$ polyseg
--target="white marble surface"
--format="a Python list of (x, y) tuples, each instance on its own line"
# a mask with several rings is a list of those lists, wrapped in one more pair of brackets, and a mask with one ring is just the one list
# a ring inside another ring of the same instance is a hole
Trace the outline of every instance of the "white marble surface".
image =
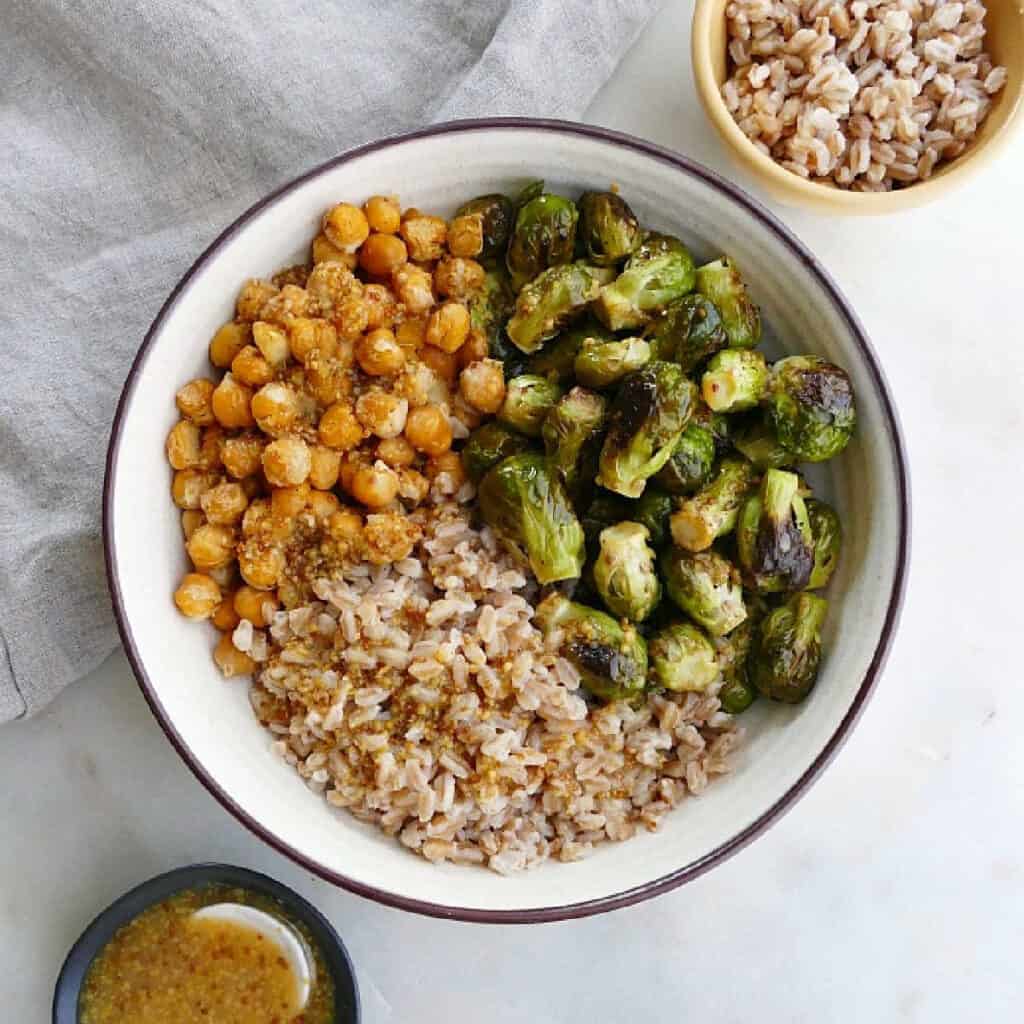
[[(1019, 740), (1024, 694), (1019, 655), (1021, 547), (1016, 523), (1024, 498), (1020, 471), (1024, 345), (1020, 316), (1023, 137), (980, 181), (935, 207), (880, 221), (829, 220), (785, 208), (777, 211), (826, 263), (858, 310), (882, 357), (901, 410), (912, 464), (915, 516), (913, 567), (901, 630), (877, 694), (840, 757), (799, 805), (753, 846), (700, 880), (653, 902), (587, 921), (534, 927), (478, 927), (422, 919), (379, 907), (321, 883), (260, 843), (222, 811), (185, 769), (152, 719), (120, 654), (37, 718), (0, 733), (0, 1019), (34, 1024), (47, 1019), (53, 982), (67, 947), (96, 912), (131, 885), (171, 866), (219, 858), (267, 871), (314, 899), (340, 929), (357, 964), (367, 1024), (466, 1021), (484, 1009), (493, 1024), (697, 1020), (716, 1022), (1020, 1021), (1024, 893), (1024, 746)], [(689, 3), (668, 4), (589, 112), (588, 120), (658, 140), (742, 181), (709, 131), (695, 100), (687, 62)]]

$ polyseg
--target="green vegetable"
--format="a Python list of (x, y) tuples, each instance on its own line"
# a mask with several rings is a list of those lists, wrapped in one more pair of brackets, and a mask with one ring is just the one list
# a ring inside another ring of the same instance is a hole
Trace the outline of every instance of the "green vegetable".
[(589, 262), (602, 266), (614, 266), (630, 256), (640, 243), (642, 234), (636, 217), (626, 202), (617, 194), (610, 192), (586, 192), (579, 199), (580, 219), (580, 237)]
[(761, 400), (767, 388), (768, 370), (763, 356), (758, 350), (730, 349), (721, 351), (712, 357), (702, 377), (701, 388), (703, 399), (712, 411), (720, 413), (733, 413), (755, 407)]
[(760, 471), (772, 468), (783, 468), (794, 465), (795, 459), (792, 453), (781, 446), (773, 428), (761, 412), (752, 414), (733, 431), (732, 442), (734, 447)]
[(827, 601), (813, 594), (802, 591), (767, 615), (756, 630), (749, 663), (752, 681), (761, 695), (787, 703), (798, 703), (806, 697), (816, 683), (821, 657), (821, 629), (828, 607)]
[(513, 204), (509, 198), (500, 194), (488, 194), (471, 200), (459, 207), (455, 216), (460, 216), (476, 214), (480, 216), (483, 230), (483, 247), (481, 258), (490, 259), (504, 254), (512, 229), (514, 216)]
[(855, 427), (856, 417), (853, 390), (848, 376), (842, 369), (823, 359), (813, 356), (792, 356), (780, 360), (773, 365), (769, 381), (768, 410), (771, 422), (781, 444), (799, 459), (814, 462), (824, 461), (840, 453), (848, 443)]
[(510, 349), (504, 338), (504, 325), (513, 312), (515, 300), (507, 272), (501, 267), (494, 267), (486, 272), (483, 286), (471, 295), (468, 302), (472, 327), (487, 336), (491, 357), (504, 360)]
[(722, 456), (732, 449), (733, 419), (723, 414), (712, 412), (701, 399), (694, 410), (693, 421), (710, 432), (714, 440), (716, 457)]
[(759, 310), (749, 298), (746, 287), (734, 263), (727, 256), (696, 269), (696, 286), (698, 291), (716, 306), (721, 315), (722, 323), (727, 334), (729, 346), (735, 348), (754, 348), (761, 340), (761, 323)]
[(667, 539), (669, 519), (673, 506), (673, 502), (671, 496), (653, 486), (648, 485), (638, 499), (629, 502), (629, 514), (627, 518), (640, 523), (647, 528), (651, 544), (658, 549)]
[(740, 563), (746, 574), (749, 584), (759, 591), (765, 593), (797, 591), (807, 586), (814, 562), (812, 533), (803, 499), (799, 494), (800, 480), (796, 474), (771, 468), (765, 473), (759, 491), (744, 503), (737, 526), (737, 545)]
[(705, 635), (696, 627), (687, 623), (675, 623), (662, 628), (651, 637), (648, 644), (649, 664), (649, 676), (656, 685), (675, 692), (702, 692), (720, 675), (714, 648)]
[(810, 589), (820, 589), (827, 585), (837, 566), (842, 544), (842, 526), (837, 513), (832, 507), (823, 501), (807, 498), (805, 505), (813, 539), (814, 563), (807, 586)]
[(633, 626), (621, 624), (605, 613), (569, 600), (560, 593), (551, 593), (536, 609), (535, 622), (546, 635), (557, 628), (561, 633), (560, 653), (580, 671), (582, 687), (604, 701), (635, 700), (643, 695), (647, 677), (647, 654), (646, 643)]
[(718, 664), (722, 672), (724, 681), (718, 696), (724, 711), (733, 714), (738, 714), (747, 709), (757, 697), (757, 691), (750, 680), (749, 665), (749, 655), (753, 637), (754, 622), (750, 616), (727, 636), (719, 638), (716, 645)]
[(471, 433), (462, 450), (461, 455), (462, 462), (468, 476), (475, 482), (479, 482), (489, 469), (510, 456), (529, 451), (531, 447), (530, 441), (521, 434), (507, 429), (494, 420), (484, 424)]
[(646, 341), (636, 337), (619, 340), (601, 340), (590, 338), (583, 342), (574, 361), (575, 377), (589, 387), (600, 388), (607, 387), (617, 382), (629, 373), (641, 368), (650, 360), (650, 348)]
[(676, 605), (712, 635), (719, 636), (729, 633), (745, 620), (747, 615), (738, 573), (733, 565), (714, 551), (692, 553), (676, 548), (668, 548), (663, 551), (659, 559), (659, 568), (667, 594)]
[(599, 550), (599, 535), (605, 528), (630, 519), (630, 512), (634, 503), (609, 492), (600, 490), (589, 503), (580, 519), (585, 536), (588, 551), (595, 553)]
[(528, 353), (536, 352), (546, 340), (553, 337), (573, 318), (582, 315), (590, 301), (597, 296), (602, 284), (608, 280), (610, 271), (578, 262), (555, 266), (543, 271), (521, 288), (516, 299), (514, 314), (506, 327), (508, 336), (521, 351)]
[(668, 460), (689, 420), (696, 398), (696, 387), (674, 363), (654, 362), (625, 378), (617, 391), (609, 416), (609, 428), (600, 457), (597, 484), (628, 497), (637, 497), (643, 492), (647, 479), (655, 474)]
[(736, 524), (740, 509), (754, 481), (754, 470), (745, 460), (725, 457), (721, 462), (714, 478), (693, 496), (682, 502), (671, 518), (671, 531), (674, 542), (684, 549), (697, 552), (707, 549), (718, 538), (732, 531)]
[(627, 263), (625, 269), (616, 280), (602, 288), (594, 307), (597, 315), (611, 330), (616, 331), (638, 328), (649, 322), (654, 315), (664, 310), (672, 301), (693, 290), (695, 279), (693, 259), (681, 241), (670, 236), (652, 233), (648, 235)]
[(614, 340), (614, 335), (592, 318), (587, 318), (570, 326), (528, 359), (528, 373), (550, 377), (564, 384), (574, 379), (574, 363), (576, 355), (585, 340), (592, 338), (599, 340)]
[(565, 197), (544, 193), (526, 199), (517, 211), (514, 228), (507, 252), (507, 266), (512, 278), (513, 287), (517, 291), (543, 271), (551, 267), (569, 263), (573, 255), (578, 217), (578, 212), (574, 203)]
[(480, 485), (478, 495), (480, 511), (483, 519), (505, 543), (527, 560), (539, 583), (548, 583), (580, 576), (584, 559), (584, 534), (558, 476), (542, 454), (525, 453), (507, 458), (487, 472)]
[(648, 544), (649, 531), (642, 524), (626, 521), (607, 528), (600, 533), (600, 552), (593, 566), (594, 583), (605, 605), (617, 617), (639, 622), (648, 617), (660, 600), (661, 588), (655, 568), (655, 554)]
[(505, 400), (497, 415), (498, 422), (529, 437), (540, 437), (544, 420), (550, 410), (562, 395), (562, 389), (558, 384), (545, 378), (529, 374), (523, 374), (508, 381)]
[(571, 495), (577, 494), (581, 484), (586, 485), (592, 482), (606, 417), (607, 403), (602, 396), (580, 387), (576, 387), (560, 398), (547, 415), (542, 426), (542, 437), (548, 458)]
[(654, 477), (655, 482), (672, 495), (683, 495), (691, 493), (701, 487), (711, 475), (716, 453), (713, 435), (708, 429), (691, 420), (682, 434), (669, 459)]
[(728, 338), (719, 312), (712, 302), (700, 294), (689, 294), (669, 304), (652, 325), (648, 338), (657, 359), (678, 363), (686, 373), (691, 373), (708, 358), (728, 346)]

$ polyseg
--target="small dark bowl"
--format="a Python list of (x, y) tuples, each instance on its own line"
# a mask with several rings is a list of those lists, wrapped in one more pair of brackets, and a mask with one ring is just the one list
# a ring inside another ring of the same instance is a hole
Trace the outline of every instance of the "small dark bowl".
[(173, 870), (144, 882), (118, 899), (92, 921), (68, 953), (56, 983), (52, 1014), (52, 1024), (78, 1024), (80, 992), (89, 967), (119, 928), (153, 905), (181, 891), (209, 885), (229, 885), (262, 894), (276, 900), (296, 919), (306, 925), (319, 947), (335, 987), (335, 1024), (358, 1024), (361, 1018), (358, 990), (353, 967), (343, 942), (327, 919), (303, 897), (282, 884), (262, 874), (226, 864), (209, 863), (192, 865)]

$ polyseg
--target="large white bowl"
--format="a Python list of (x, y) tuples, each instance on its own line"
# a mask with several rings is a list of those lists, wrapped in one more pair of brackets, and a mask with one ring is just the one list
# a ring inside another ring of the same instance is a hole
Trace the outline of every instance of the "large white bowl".
[[(579, 916), (633, 903), (690, 880), (753, 840), (796, 800), (826, 765), (851, 730), (875, 684), (896, 626), (905, 580), (909, 539), (908, 476), (897, 417), (876, 356), (848, 304), (815, 258), (763, 207), (704, 168), (655, 145), (600, 129), (565, 123), (504, 119), (439, 126), (363, 147), (319, 167), (264, 199), (228, 228), (195, 263), (169, 297), (144, 341), (121, 396), (110, 444), (104, 500), (104, 530), (111, 592), (124, 646), (147, 699), (171, 741), (199, 779), (227, 809), (267, 842), (330, 881), (393, 906), (440, 916), (482, 921), (527, 922)], [(466, 197), (493, 191), (511, 192), (535, 176), (568, 193), (618, 184), (644, 224), (681, 235), (701, 258), (727, 252), (737, 260), (760, 306), (776, 352), (814, 352), (847, 368), (857, 393), (859, 425), (854, 443), (814, 481), (838, 504), (847, 531), (842, 563), (829, 591), (834, 606), (827, 625), (824, 668), (813, 696), (795, 709), (759, 702), (743, 718), (750, 734), (733, 772), (668, 816), (660, 832), (603, 847), (585, 861), (570, 865), (551, 863), (519, 877), (503, 878), (482, 869), (431, 865), (374, 829), (332, 809), (274, 756), (248, 705), (245, 682), (224, 682), (211, 661), (212, 630), (180, 618), (170, 597), (186, 566), (178, 514), (169, 497), (163, 441), (176, 416), (172, 393), (181, 382), (207, 372), (206, 343), (217, 326), (232, 316), (234, 298), (242, 281), (302, 259), (324, 208), (342, 199), (359, 202), (372, 193), (398, 193), (406, 203), (447, 215)]]

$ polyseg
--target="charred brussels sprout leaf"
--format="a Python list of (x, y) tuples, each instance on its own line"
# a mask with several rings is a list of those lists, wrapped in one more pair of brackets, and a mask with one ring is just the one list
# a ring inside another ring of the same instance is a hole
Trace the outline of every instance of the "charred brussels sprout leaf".
[(613, 331), (636, 329), (644, 325), (676, 299), (693, 290), (695, 279), (694, 263), (686, 247), (677, 239), (667, 235), (650, 234), (630, 258), (623, 272), (612, 282), (603, 287), (594, 307), (598, 317)]
[(813, 539), (814, 562), (809, 581), (807, 585), (809, 589), (820, 589), (827, 585), (837, 566), (842, 544), (842, 528), (840, 520), (834, 509), (825, 502), (814, 499), (807, 499), (805, 505)]
[(671, 518), (671, 529), (674, 543), (689, 551), (702, 551), (710, 547), (716, 539), (732, 531), (736, 525), (740, 509), (754, 481), (753, 469), (746, 461), (734, 458), (727, 458), (722, 460), (715, 477), (693, 496), (683, 501)]
[(507, 429), (494, 420), (483, 425), (472, 432), (461, 452), (462, 462), (468, 476), (475, 482), (479, 482), (492, 467), (507, 458), (530, 450), (531, 446), (530, 441), (523, 435)]
[(483, 286), (468, 299), (472, 327), (482, 332), (487, 337), (491, 356), (503, 360), (509, 351), (503, 336), (505, 323), (512, 313), (515, 301), (507, 273), (503, 268), (497, 267), (486, 271)]
[(763, 355), (755, 350), (727, 349), (716, 354), (709, 362), (701, 380), (702, 398), (712, 411), (720, 413), (733, 413), (753, 408), (760, 402), (767, 388), (768, 372)]
[(580, 235), (587, 258), (594, 264), (602, 266), (614, 266), (629, 257), (640, 243), (642, 234), (636, 217), (627, 203), (617, 194), (610, 192), (587, 192), (579, 199), (580, 217)]
[(644, 366), (650, 359), (650, 348), (646, 341), (636, 337), (607, 341), (590, 338), (584, 341), (575, 358), (574, 367), (576, 378), (587, 387), (602, 388), (612, 385), (628, 374)]
[(537, 608), (535, 620), (542, 631), (548, 633), (556, 629), (561, 633), (560, 653), (575, 666), (580, 673), (582, 686), (594, 696), (604, 701), (635, 700), (643, 696), (647, 673), (647, 644), (631, 625), (624, 626), (605, 613), (570, 600), (556, 592), (544, 599)]
[(853, 390), (848, 376), (842, 369), (823, 359), (812, 356), (795, 356), (782, 359), (773, 365), (770, 377), (768, 403), (769, 416), (781, 444), (799, 459), (814, 462), (824, 461), (840, 453), (846, 446), (854, 430), (856, 418)]
[(773, 428), (762, 413), (756, 412), (746, 419), (733, 431), (732, 440), (733, 446), (760, 471), (772, 468), (783, 468), (794, 465), (795, 456), (781, 445)]
[(729, 346), (735, 348), (754, 348), (761, 340), (761, 323), (759, 309), (750, 299), (743, 281), (734, 263), (727, 256), (696, 269), (696, 284), (698, 291), (717, 307), (728, 338)]
[(758, 493), (748, 498), (742, 509), (737, 527), (737, 544), (740, 563), (751, 586), (764, 593), (790, 592), (802, 589), (808, 584), (814, 561), (812, 533), (803, 499), (799, 493), (800, 481), (796, 474), (772, 468), (765, 473)]
[(483, 233), (483, 248), (481, 256), (487, 260), (504, 254), (512, 229), (514, 218), (514, 209), (510, 198), (500, 194), (488, 194), (471, 200), (461, 206), (456, 212), (456, 216), (477, 215), (481, 218)]
[(609, 430), (601, 452), (597, 483), (610, 490), (628, 497), (637, 497), (643, 492), (647, 479), (655, 474), (669, 458), (690, 418), (696, 397), (696, 387), (675, 364), (655, 362), (627, 377), (620, 386), (613, 402), (609, 417)]
[(487, 472), (479, 487), (479, 507), (484, 520), (504, 542), (528, 561), (538, 582), (549, 583), (579, 576), (584, 562), (584, 534), (557, 474), (543, 455), (524, 453), (506, 459)]
[(827, 602), (818, 596), (805, 592), (793, 596), (783, 605), (768, 614), (756, 630), (749, 663), (753, 683), (762, 695), (786, 703), (798, 703), (806, 697), (816, 683), (821, 657), (821, 629), (827, 610)]
[(500, 423), (529, 437), (540, 437), (544, 420), (548, 413), (562, 395), (562, 389), (558, 384), (546, 378), (528, 374), (522, 374), (508, 381), (505, 400), (496, 417)]
[(596, 587), (606, 607), (618, 617), (640, 622), (649, 616), (660, 600), (661, 588), (655, 568), (655, 554), (648, 544), (649, 531), (639, 523), (626, 521), (604, 529), (600, 535), (600, 552), (593, 566), (593, 576)]
[(514, 313), (507, 325), (508, 336), (521, 351), (528, 353), (536, 352), (546, 340), (552, 337), (573, 318), (582, 315), (590, 301), (596, 297), (602, 284), (608, 279), (609, 271), (578, 262), (556, 266), (543, 271), (520, 289), (516, 299)]
[(672, 495), (686, 495), (695, 491), (706, 483), (712, 471), (716, 453), (713, 435), (709, 430), (695, 422), (691, 421), (682, 434), (669, 459), (654, 477), (654, 481)]
[(662, 628), (651, 637), (648, 644), (649, 664), (649, 677), (655, 685), (676, 692), (702, 692), (720, 675), (714, 647), (700, 629), (688, 623), (675, 623)]
[(576, 356), (585, 341), (589, 339), (600, 341), (613, 341), (615, 336), (604, 327), (588, 317), (585, 321), (572, 325), (530, 357), (528, 363), (528, 371), (532, 374), (550, 377), (564, 383), (573, 379), (575, 373), (574, 364)]
[(749, 664), (750, 649), (752, 644), (754, 624), (751, 617), (744, 621), (726, 637), (718, 638), (716, 646), (718, 664), (723, 676), (723, 684), (718, 694), (722, 709), (731, 714), (738, 714), (747, 709), (757, 697), (757, 692), (750, 679)]
[(527, 183), (520, 191), (517, 195), (514, 202), (514, 210), (516, 213), (529, 202), (539, 197), (544, 194), (545, 182), (541, 179), (536, 179)]
[(551, 267), (571, 262), (575, 242), (578, 213), (575, 203), (564, 197), (544, 193), (528, 199), (519, 207), (507, 253), (507, 265), (512, 278), (513, 288), (517, 291), (543, 271)]
[(738, 573), (733, 565), (715, 552), (708, 551), (695, 554), (676, 548), (669, 548), (662, 552), (659, 561), (661, 576), (667, 592), (672, 601), (692, 619), (714, 636), (725, 635), (741, 624), (747, 615)]
[(700, 294), (689, 294), (669, 304), (652, 325), (648, 338), (657, 359), (678, 363), (686, 373), (691, 373), (707, 359), (728, 346), (728, 338), (719, 312), (712, 302)]
[(593, 480), (600, 440), (604, 427), (606, 415), (606, 400), (598, 394), (576, 386), (559, 399), (547, 415), (542, 426), (542, 437), (548, 458), (571, 495), (578, 495), (581, 485), (589, 484)]

